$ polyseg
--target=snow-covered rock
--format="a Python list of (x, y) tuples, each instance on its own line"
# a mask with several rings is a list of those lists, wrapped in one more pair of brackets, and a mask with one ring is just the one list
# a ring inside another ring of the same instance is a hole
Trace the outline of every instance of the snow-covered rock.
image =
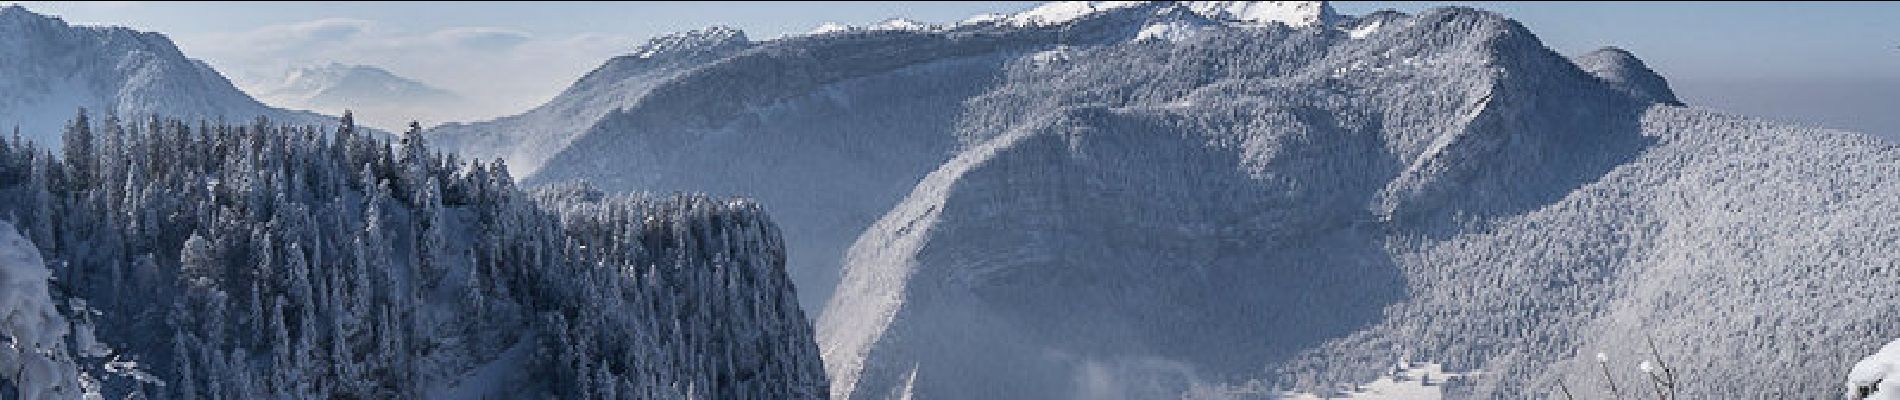
[(308, 112), (290, 111), (270, 107), (250, 97), (205, 63), (185, 56), (165, 35), (119, 27), (72, 26), (58, 18), (34, 13), (18, 5), (0, 6), (0, 60), (0, 131), (16, 128), (29, 140), (56, 147), (64, 124), (81, 108), (87, 108), (96, 116), (114, 113), (131, 121), (153, 115), (170, 117), (247, 122), (260, 117), (302, 125), (336, 125), (334, 118)]
[(79, 374), (67, 349), (67, 337), (71, 327), (64, 316), (58, 312), (49, 290), (52, 275), (45, 265), (33, 243), (16, 231), (12, 224), (0, 220), (0, 383), (0, 387), (11, 387), (18, 391), (10, 398), (31, 399), (61, 399), (80, 398), (81, 392)]
[(873, 30), (898, 30), (917, 31), (934, 29), (931, 25), (912, 20), (900, 18), (893, 18), (877, 23), (869, 28)]
[(1141, 6), (1149, 3), (1141, 1), (1056, 1), (1047, 3), (1026, 11), (1011, 15), (1003, 21), (1011, 24), (1027, 26), (1052, 25), (1059, 25), (1094, 15), (1106, 11)]
[[(1060, 25), (1114, 11), (1126, 9), (1154, 8), (1158, 11), (1179, 7), (1206, 18), (1239, 26), (1259, 26), (1276, 23), (1297, 27), (1326, 26), (1342, 19), (1325, 1), (1188, 1), (1184, 2), (1150, 1), (1058, 1), (1044, 4), (1030, 10), (1008, 16), (1000, 21), (1021, 26), (1045, 26)], [(965, 23), (987, 21), (974, 19)]]
[(1222, 21), (1254, 25), (1262, 25), (1272, 23), (1279, 23), (1294, 27), (1328, 26), (1338, 22), (1342, 17), (1323, 1), (1194, 1), (1186, 2), (1186, 6), (1195, 13)]
[(806, 33), (809, 35), (816, 35), (839, 32), (847, 31), (851, 29), (851, 27), (846, 25), (834, 22), (826, 22)]
[(1406, 15), (1394, 11), (1386, 10), (1352, 18), (1348, 23), (1342, 24), (1341, 28), (1350, 38), (1361, 39), (1379, 33), (1390, 23), (1404, 23), (1411, 20)]
[(852, 26), (831, 22), (826, 22), (806, 33), (806, 35), (819, 35), (842, 32), (861, 31), (931, 31), (944, 29), (943, 27), (903, 18), (892, 18), (867, 26)]

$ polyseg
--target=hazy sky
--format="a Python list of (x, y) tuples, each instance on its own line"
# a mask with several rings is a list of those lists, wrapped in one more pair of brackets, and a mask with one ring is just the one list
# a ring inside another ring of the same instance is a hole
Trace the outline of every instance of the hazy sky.
[[(886, 3), (830, 2), (636, 3), (573, 2), (500, 3), (488, 2), (261, 3), (23, 2), (30, 10), (57, 15), (72, 23), (121, 25), (169, 34), (191, 57), (202, 58), (250, 90), (277, 81), (288, 67), (331, 62), (368, 64), (469, 96), (485, 106), (453, 118), (486, 118), (519, 112), (550, 98), (586, 71), (658, 34), (715, 25), (739, 27), (755, 40), (802, 33), (828, 21), (861, 26), (897, 16), (928, 22), (954, 22), (976, 14), (1016, 12), (1033, 7), (1038, 2), (942, 2)], [(1854, 93), (1846, 98), (1892, 99), (1876, 110), (1891, 110), (1900, 100), (1900, 2), (1854, 3), (1756, 2), (1716, 3), (1656, 2), (1335, 2), (1335, 9), (1350, 15), (1390, 8), (1409, 13), (1438, 5), (1464, 5), (1497, 11), (1523, 22), (1556, 51), (1572, 55), (1610, 44), (1630, 49), (1680, 87), (1686, 99), (1745, 112), (1779, 112), (1772, 99), (1736, 99), (1750, 95), (1735, 83), (1827, 82)], [(1815, 122), (1865, 130), (1893, 128), (1830, 120), (1857, 117), (1850, 109)], [(1831, 98), (1805, 102), (1811, 104), (1844, 100)], [(1771, 96), (1785, 89), (1759, 89)], [(1900, 117), (1884, 116), (1900, 125)]]

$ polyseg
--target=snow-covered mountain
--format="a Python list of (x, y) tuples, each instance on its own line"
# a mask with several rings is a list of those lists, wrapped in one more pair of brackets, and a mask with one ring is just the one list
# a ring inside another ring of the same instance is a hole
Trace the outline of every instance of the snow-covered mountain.
[(703, 64), (735, 53), (752, 45), (741, 31), (723, 27), (713, 27), (654, 38), (630, 54), (614, 58), (584, 76), (549, 102), (521, 114), (478, 123), (451, 123), (429, 129), (428, 133), (439, 146), (474, 159), (503, 159), (514, 173), (524, 175), (536, 172), (547, 158), (569, 145), (572, 140), (613, 110), (636, 104), (658, 86)]
[[(1305, 3), (1055, 3), (1013, 16), (976, 18), (950, 27), (892, 22), (751, 45), (749, 50), (707, 54), (673, 78), (650, 80), (618, 109), (568, 136), (557, 134), (511, 148), (495, 141), (471, 142), (443, 134), (438, 141), (468, 154), (502, 151), (545, 153), (550, 163), (523, 166), (509, 159), (515, 171), (530, 171), (530, 181), (547, 182), (586, 178), (611, 190), (691, 190), (754, 197), (771, 206), (788, 231), (793, 271), (808, 310), (818, 311), (830, 295), (845, 248), (927, 172), (947, 159), (959, 147), (956, 118), (967, 102), (993, 89), (1012, 60), (1058, 58), (1067, 46), (1125, 42), (1166, 29), (1173, 35), (1191, 35), (1195, 27), (1305, 25), (1337, 20), (1330, 8)], [(602, 86), (583, 79), (569, 93), (598, 93)], [(534, 132), (530, 129), (498, 129), (502, 132)], [(686, 132), (725, 132), (704, 136)]]
[(18, 128), (22, 135), (39, 143), (56, 146), (63, 124), (81, 108), (89, 109), (96, 117), (112, 113), (129, 120), (151, 115), (184, 118), (248, 122), (260, 116), (301, 125), (336, 125), (334, 118), (313, 113), (272, 108), (248, 96), (204, 62), (186, 57), (165, 35), (119, 27), (73, 26), (56, 17), (36, 14), (18, 5), (0, 6), (0, 60), (0, 130)]
[(467, 106), (466, 100), (455, 94), (390, 72), (374, 66), (331, 63), (293, 69), (273, 88), (261, 94), (259, 98), (272, 104), (339, 115), (352, 110), (360, 122), (397, 132), (425, 111)]
[(1569, 61), (1548, 50), (1527, 29), (1496, 14), (1452, 7), (1415, 15), (1379, 14), (1326, 29), (1208, 29), (1188, 38), (1067, 49), (1055, 64), (1015, 70), (962, 120), (978, 140), (933, 172), (846, 254), (844, 280), (818, 326), (837, 398), (883, 398), (894, 393), (927, 398), (1161, 398), (1189, 391), (1205, 397), (1269, 397), (1280, 388), (1325, 394), (1374, 378), (1398, 359), (1431, 360), (1481, 375), (1445, 388), (1458, 398), (1552, 397), (1561, 383), (1584, 398), (1608, 397), (1594, 353), (1607, 352), (1624, 387), (1650, 384), (1635, 364), (1651, 357), (1643, 343), (1653, 336), (1663, 359), (1683, 375), (1679, 388), (1685, 399), (1742, 394), (1781, 398), (1831, 396), (1849, 358), (1900, 332), (1900, 324), (1877, 316), (1895, 311), (1894, 257), (1881, 250), (1900, 234), (1875, 222), (1900, 209), (1888, 199), (1900, 194), (1900, 148), (1860, 134), (1797, 128), (1677, 106), (1664, 81), (1625, 52), (1608, 50)]
[(548, 155), (529, 182), (587, 180), (612, 191), (698, 191), (755, 197), (785, 229), (792, 274), (809, 312), (830, 292), (817, 330), (836, 398), (1056, 398), (1271, 397), (1281, 392), (1328, 393), (1375, 379), (1399, 359), (1438, 364), (1461, 377), (1441, 386), (1453, 398), (1551, 397), (1561, 384), (1582, 398), (1608, 396), (1594, 354), (1605, 352), (1617, 381), (1648, 384), (1636, 367), (1652, 337), (1663, 360), (1682, 375), (1679, 390), (1686, 399), (1747, 393), (1787, 397), (1832, 395), (1850, 360), (1900, 333), (1896, 312), (1895, 258), (1884, 250), (1900, 233), (1874, 223), (1900, 210), (1900, 149), (1861, 134), (1787, 126), (1680, 105), (1664, 79), (1626, 51), (1608, 49), (1570, 59), (1550, 51), (1529, 30), (1504, 16), (1466, 8), (1344, 16), (1317, 2), (1066, 2), (944, 26), (832, 27), (696, 60), (691, 68), (648, 85), (557, 145), (533, 148)]
[(76, 121), (60, 157), (25, 141), (0, 141), (0, 339), (0, 397), (35, 399), (120, 398), (149, 399), (387, 399), (572, 398), (605, 399), (813, 399), (827, 397), (827, 383), (812, 332), (784, 271), (785, 249), (775, 225), (754, 202), (697, 195), (611, 196), (579, 185), (520, 190), (497, 163), (461, 163), (409, 137), (396, 146), (356, 129), (346, 120), (336, 131), (262, 125), (211, 125), (172, 120), (121, 125)]
[[(529, 167), (531, 183), (586, 179), (609, 190), (654, 191), (687, 190), (752, 197), (771, 207), (788, 232), (793, 275), (808, 310), (815, 312), (828, 300), (846, 247), (928, 172), (946, 160), (960, 147), (958, 116), (975, 100), (994, 90), (1005, 72), (1018, 60), (1059, 58), (1064, 48), (1131, 41), (1153, 26), (1279, 26), (1335, 18), (1329, 8), (1314, 8), (1312, 19), (1250, 10), (1246, 7), (1212, 7), (1198, 3), (1147, 3), (1112, 7), (1082, 4), (1103, 18), (1080, 18), (1075, 13), (1046, 10), (1074, 6), (1051, 5), (1026, 12), (1036, 18), (977, 19), (953, 26), (893, 24), (779, 39), (702, 60), (671, 78), (658, 81), (558, 147), (535, 147), (536, 151), (551, 151), (545, 164)], [(592, 90), (594, 86), (583, 82), (568, 91)], [(1049, 24), (1061, 18), (1073, 18), (1070, 24)], [(451, 147), (471, 150), (465, 142)]]
[(1672, 105), (1683, 105), (1665, 79), (1650, 69), (1640, 60), (1626, 50), (1613, 47), (1607, 47), (1576, 57), (1574, 61), (1578, 67), (1595, 75), (1606, 82), (1632, 96), (1640, 99)]

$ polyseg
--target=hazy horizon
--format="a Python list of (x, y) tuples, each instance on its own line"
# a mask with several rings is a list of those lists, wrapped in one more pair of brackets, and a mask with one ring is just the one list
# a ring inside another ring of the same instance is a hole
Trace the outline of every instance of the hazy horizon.
[[(397, 118), (422, 120), (426, 125), (486, 120), (520, 113), (552, 98), (581, 75), (659, 35), (717, 25), (739, 28), (755, 41), (805, 33), (826, 23), (862, 26), (897, 17), (932, 23), (952, 23), (983, 13), (1016, 13), (1033, 7), (1040, 2), (930, 2), (908, 3), (797, 2), (641, 3), (439, 3), (417, 2), (363, 3), (155, 3), (135, 2), (17, 2), (36, 12), (57, 16), (75, 24), (123, 26), (170, 35), (187, 55), (204, 60), (254, 96), (270, 92), (291, 68), (332, 63), (371, 65), (472, 99), (465, 105), (433, 114)], [(1342, 13), (1354, 16), (1388, 8), (1408, 13), (1439, 6), (1466, 6), (1500, 12), (1527, 25), (1554, 50), (1571, 56), (1609, 45), (1628, 49), (1673, 83), (1687, 103), (1748, 115), (1900, 138), (1900, 121), (1877, 111), (1900, 105), (1900, 36), (1885, 23), (1900, 15), (1900, 3), (1744, 3), (1713, 7), (1683, 2), (1343, 2), (1332, 3)]]

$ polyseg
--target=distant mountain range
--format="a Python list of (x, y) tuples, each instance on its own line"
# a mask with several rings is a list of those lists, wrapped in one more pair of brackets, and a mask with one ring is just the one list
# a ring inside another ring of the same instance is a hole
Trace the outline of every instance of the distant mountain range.
[(261, 116), (282, 122), (303, 125), (335, 125), (335, 118), (311, 112), (286, 110), (269, 106), (250, 97), (202, 61), (186, 57), (165, 35), (119, 27), (73, 26), (56, 17), (37, 14), (17, 5), (0, 6), (0, 63), (0, 129), (18, 128), (23, 137), (55, 147), (63, 125), (84, 107), (97, 116), (113, 114), (125, 119), (142, 118), (154, 115), (244, 123)]
[(390, 130), (401, 130), (418, 115), (425, 115), (427, 111), (467, 106), (467, 100), (451, 92), (400, 76), (374, 66), (332, 63), (292, 69), (282, 81), (259, 96), (263, 100), (283, 106), (341, 115), (346, 110), (355, 110), (357, 118), (364, 123)]

